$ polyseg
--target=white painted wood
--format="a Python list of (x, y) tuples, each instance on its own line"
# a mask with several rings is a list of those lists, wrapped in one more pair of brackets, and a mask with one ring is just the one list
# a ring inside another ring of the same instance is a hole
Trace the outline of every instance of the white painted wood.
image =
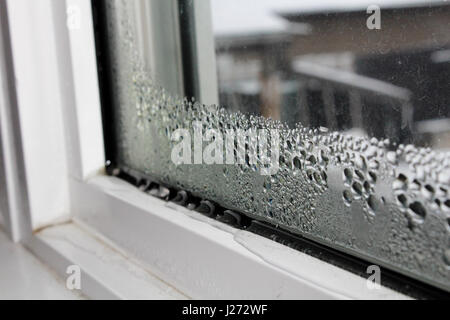
[[(3, 116), (3, 139), (8, 139), (7, 135), (15, 134), (21, 140), (12, 144), (22, 153), (17, 160), (23, 161), (22, 180), (23, 195), (12, 187), (8, 187), (10, 197), (23, 198), (21, 202), (28, 206), (24, 209), (8, 212), (8, 225), (21, 225), (13, 222), (20, 216), (29, 216), (33, 230), (57, 221), (70, 219), (70, 178), (81, 180), (102, 170), (104, 166), (104, 149), (92, 16), (90, 0), (50, 1), (7, 0), (2, 5), (4, 9), (2, 23), (6, 26), (11, 42), (11, 72), (3, 72), (2, 100), (15, 102), (7, 94), (17, 97), (17, 104), (3, 109), (17, 111), (17, 122), (8, 121), (11, 117)], [(79, 10), (80, 28), (68, 28), (68, 10), (75, 7)], [(11, 167), (5, 168), (6, 175), (21, 171)], [(4, 140), (3, 149), (8, 148), (9, 140)]]
[(36, 234), (30, 241), (28, 245), (32, 250), (45, 257), (51, 266), (63, 277), (67, 276), (66, 271), (68, 266), (77, 264), (81, 269), (81, 291), (90, 298), (97, 299), (186, 299), (186, 296), (158, 278), (147, 268), (142, 267), (133, 262), (130, 258), (111, 246), (102, 241), (100, 235), (89, 233), (73, 223), (69, 223), (48, 228)]
[[(103, 134), (96, 57), (91, 5), (91, 0), (68, 0), (53, 2), (53, 12), (55, 23), (58, 27), (55, 31), (58, 43), (58, 57), (60, 77), (63, 83), (71, 84), (61, 88), (63, 92), (63, 112), (65, 117), (64, 122), (67, 128), (69, 154), (72, 159), (70, 174), (74, 178), (82, 180), (91, 175), (96, 174), (103, 169), (105, 164)], [(69, 18), (79, 19), (79, 26), (70, 27)], [(70, 28), (65, 28), (67, 23)], [(79, 12), (79, 17), (75, 16)], [(70, 16), (75, 13), (74, 17)]]
[[(48, 0), (33, 1), (23, 0), (6, 0), (7, 12), (9, 19), (9, 24), (17, 100), (18, 114), (20, 125), (14, 129), (20, 131), (25, 169), (26, 189), (28, 193), (28, 200), (33, 228), (37, 228), (63, 216), (69, 214), (69, 198), (67, 162), (68, 156), (65, 144), (65, 139), (62, 110), (60, 106), (64, 103), (60, 88), (64, 83), (58, 74), (55, 31), (57, 27), (54, 23), (52, 8), (54, 1)], [(26, 214), (24, 211), (17, 214)]]
[(75, 291), (71, 291), (66, 288), (64, 279), (59, 277), (22, 246), (11, 242), (0, 229), (0, 300), (9, 299), (84, 299), (84, 297)]
[(0, 158), (0, 214), (2, 217), (2, 224), (8, 234), (15, 242), (30, 234), (31, 230), (31, 219), (29, 213), (28, 197), (26, 185), (26, 179), (22, 139), (21, 133), (16, 91), (16, 81), (13, 63), (13, 55), (10, 38), (10, 28), (7, 11), (6, 2), (0, 1)]

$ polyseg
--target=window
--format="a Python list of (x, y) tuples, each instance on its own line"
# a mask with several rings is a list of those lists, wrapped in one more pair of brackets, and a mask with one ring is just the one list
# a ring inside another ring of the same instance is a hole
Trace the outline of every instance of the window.
[(446, 290), (450, 287), (450, 152), (449, 38), (450, 6), (444, 1), (380, 1), (380, 7), (370, 7), (366, 1), (326, 1), (318, 5), (316, 1), (231, 1), (211, 0), (211, 8), (208, 2), (172, 1), (105, 1), (96, 6), (100, 36), (97, 40), (101, 70), (104, 122), (110, 173), (126, 178), (150, 194), (179, 203), (240, 227), (249, 227), (251, 220), (255, 220), (377, 264)]
[[(103, 1), (78, 0), (50, 1), (5, 0), (0, 2), (1, 39), (0, 44), (1, 152), (7, 188), (0, 188), (4, 229), (65, 276), (62, 266), (69, 261), (77, 265), (76, 255), (48, 234), (62, 234), (73, 245), (83, 249), (86, 234), (112, 245), (127, 257), (148, 266), (152, 273), (191, 297), (290, 298), (374, 298), (448, 295), (448, 242), (449, 238), (448, 169), (446, 97), (447, 7), (443, 2), (380, 2), (380, 9), (355, 0), (348, 7), (341, 1), (326, 1), (320, 7), (301, 1), (257, 1), (238, 6), (232, 1), (125, 0)], [(87, 295), (121, 296), (120, 284), (110, 285), (90, 259), (84, 266), (93, 268), (85, 288)], [(366, 285), (366, 267), (376, 263), (382, 268), (383, 290), (371, 291)], [(390, 40), (380, 52), (367, 52), (377, 47), (383, 31)], [(235, 6), (233, 26), (226, 25), (231, 5)], [(102, 109), (100, 113), (98, 80), (100, 80)], [(356, 44), (343, 38), (349, 31)], [(414, 39), (402, 29), (414, 29)], [(105, 176), (105, 148), (108, 172)]]

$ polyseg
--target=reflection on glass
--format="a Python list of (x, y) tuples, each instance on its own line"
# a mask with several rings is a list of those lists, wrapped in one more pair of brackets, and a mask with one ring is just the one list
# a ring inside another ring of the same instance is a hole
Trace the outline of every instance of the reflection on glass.
[(450, 3), (443, 0), (392, 0), (376, 1), (380, 9), (380, 29), (369, 29), (368, 20), (376, 11), (366, 12), (372, 2), (364, 0), (327, 0), (323, 1), (307, 0), (246, 0), (211, 0), (216, 47), (220, 97), (220, 103), (229, 109), (257, 114), (286, 122), (292, 127), (298, 122), (311, 127), (326, 127), (332, 130), (349, 131), (354, 135), (364, 135), (380, 138), (388, 138), (395, 143), (412, 143), (437, 149), (450, 148), (450, 25)]

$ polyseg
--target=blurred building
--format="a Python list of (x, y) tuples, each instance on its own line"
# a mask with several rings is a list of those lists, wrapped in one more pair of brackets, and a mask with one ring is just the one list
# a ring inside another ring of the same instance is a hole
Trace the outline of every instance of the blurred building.
[(365, 6), (343, 9), (323, 8), (315, 10), (305, 10), (301, 8), (276, 9), (269, 12), (276, 21), (272, 26), (268, 23), (260, 29), (243, 27), (241, 32), (217, 33), (216, 40), (220, 95), (220, 103), (232, 110), (239, 110), (282, 120), (293, 126), (298, 122), (311, 127), (323, 126), (335, 130), (359, 130), (365, 134), (381, 138), (389, 138), (398, 142), (412, 142), (423, 145), (440, 143), (440, 147), (450, 147), (449, 139), (435, 139), (436, 135), (446, 137), (449, 127), (450, 108), (450, 3), (442, 1), (412, 1), (410, 6), (394, 1), (393, 5), (381, 7), (381, 30), (370, 30), (366, 24), (369, 15)]

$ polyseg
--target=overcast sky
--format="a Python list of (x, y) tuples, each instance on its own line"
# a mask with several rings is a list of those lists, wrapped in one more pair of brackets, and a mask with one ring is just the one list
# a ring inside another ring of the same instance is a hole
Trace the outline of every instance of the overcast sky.
[(213, 27), (216, 35), (233, 34), (243, 34), (274, 32), (285, 30), (285, 21), (276, 15), (276, 12), (287, 12), (292, 11), (299, 12), (336, 11), (341, 11), (361, 9), (366, 9), (369, 5), (374, 4), (378, 5), (382, 8), (385, 7), (412, 6), (420, 4), (450, 2), (450, 0), (211, 0), (212, 6)]

